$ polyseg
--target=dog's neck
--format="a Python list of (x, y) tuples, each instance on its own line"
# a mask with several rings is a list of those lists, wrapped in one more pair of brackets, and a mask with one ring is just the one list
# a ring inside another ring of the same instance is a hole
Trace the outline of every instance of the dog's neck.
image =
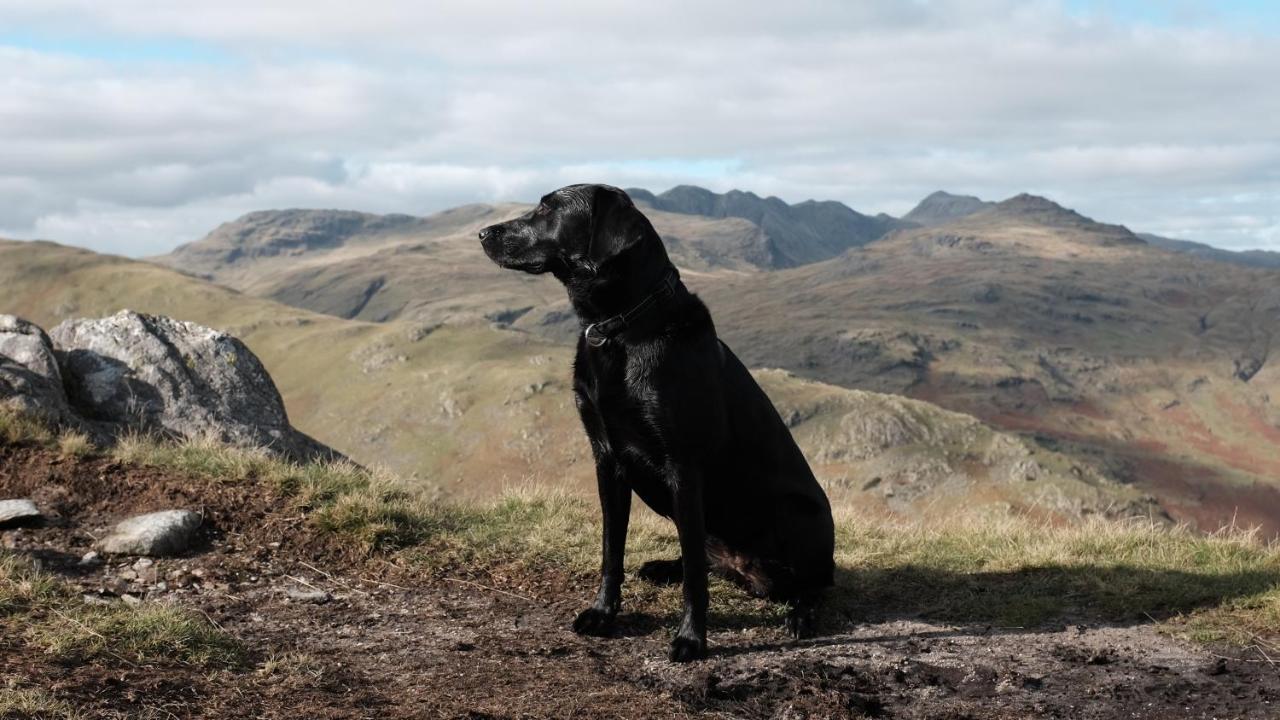
[[(577, 273), (564, 280), (569, 299), (583, 327), (625, 314), (635, 308), (661, 288), (674, 266), (670, 261), (660, 240), (655, 243), (642, 243), (611, 259), (607, 265), (596, 272)], [(659, 308), (646, 309), (645, 315), (657, 315)]]

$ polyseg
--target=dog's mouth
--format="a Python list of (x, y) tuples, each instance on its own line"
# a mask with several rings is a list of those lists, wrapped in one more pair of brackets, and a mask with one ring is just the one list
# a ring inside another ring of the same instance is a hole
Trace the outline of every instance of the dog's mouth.
[(533, 274), (539, 274), (546, 271), (545, 262), (539, 258), (526, 258), (507, 254), (504, 248), (490, 248), (484, 245), (484, 250), (487, 256), (500, 268), (520, 271)]

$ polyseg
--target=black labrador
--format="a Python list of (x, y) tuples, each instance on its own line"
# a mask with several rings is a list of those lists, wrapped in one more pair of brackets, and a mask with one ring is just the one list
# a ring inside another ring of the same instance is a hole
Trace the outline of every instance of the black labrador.
[(798, 637), (811, 633), (819, 594), (833, 582), (833, 522), (829, 502), (773, 404), (731, 350), (719, 340), (706, 306), (682, 284), (657, 232), (622, 190), (604, 185), (571, 185), (544, 196), (534, 210), (516, 219), (484, 228), (479, 235), (485, 253), (501, 267), (532, 273), (551, 273), (564, 284), (581, 324), (574, 365), (574, 396), (594, 454), (603, 518), (602, 582), (596, 601), (576, 618), (572, 628), (580, 634), (607, 635), (619, 610), (624, 552), (632, 490), (657, 513), (675, 520), (682, 558), (645, 564), (639, 575), (656, 582), (683, 582), (684, 615), (671, 647), (671, 660), (685, 661), (705, 656), (708, 569), (735, 580), (753, 594), (789, 603), (788, 628)]

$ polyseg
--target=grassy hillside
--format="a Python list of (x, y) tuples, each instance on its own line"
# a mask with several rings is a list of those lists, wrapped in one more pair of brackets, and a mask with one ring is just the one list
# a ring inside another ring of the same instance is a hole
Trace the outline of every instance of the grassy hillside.
[[(124, 308), (169, 315), (224, 329), (240, 337), (258, 354), (277, 382), (295, 426), (362, 462), (383, 465), (439, 494), (466, 497), (492, 496), (508, 488), (591, 488), (593, 478), (589, 453), (569, 398), (569, 350), (535, 336), (482, 324), (422, 325), (407, 322), (367, 323), (317, 314), (228, 290), (157, 266), (44, 243), (1, 242), (0, 283), (5, 288), (0, 311), (22, 315), (48, 327), (66, 317), (103, 315)], [(765, 371), (758, 374), (837, 502), (911, 515), (947, 515), (965, 507), (982, 513), (1031, 512), (1054, 518), (1075, 518), (1085, 514), (1158, 514), (1141, 493), (1110, 481), (1085, 463), (993, 431), (970, 417), (917, 402), (806, 381), (785, 372)]]
[(1280, 334), (1280, 274), (1199, 260), (1149, 247), (1122, 229), (1094, 224), (1033, 202), (1031, 207), (999, 207), (942, 226), (901, 232), (829, 262), (751, 277), (718, 279), (699, 288), (715, 314), (721, 334), (750, 365), (783, 367), (833, 384), (907, 395), (972, 415), (1000, 429), (1018, 432), (1074, 457), (1099, 459), (1109, 473), (1156, 495), (1175, 516), (1210, 530), (1232, 520), (1266, 524), (1271, 533), (1280, 529), (1280, 373), (1272, 343)]
[[(488, 318), (513, 319), (533, 307), (541, 307), (565, 300), (562, 288), (551, 279), (495, 272), (476, 239), (479, 228), (527, 212), (527, 205), (468, 205), (424, 218), (370, 215), (328, 210), (260, 211), (220, 226), (202, 240), (181, 247), (156, 261), (243, 292), (340, 317), (377, 321), (397, 319), (421, 323), (480, 320)], [(737, 218), (712, 218), (654, 211), (651, 218), (678, 262), (691, 272), (744, 272), (769, 264), (766, 236), (756, 224)]]
[[(832, 259), (786, 270), (746, 271), (713, 264), (698, 272), (679, 254), (687, 284), (709, 302), (720, 333), (751, 367), (779, 367), (830, 385), (906, 395), (975, 417), (1002, 430), (1015, 432), (1155, 495), (1179, 518), (1210, 530), (1234, 519), (1280, 531), (1280, 380), (1272, 343), (1280, 332), (1280, 273), (1212, 262), (1152, 247), (1125, 228), (1093, 221), (1046, 199), (1023, 195), (999, 203), (939, 194), (921, 205), (926, 226), (900, 230)], [(279, 266), (259, 261), (224, 264), (225, 279), (248, 292), (327, 312), (370, 319), (415, 318), (424, 323), (483, 317), (563, 343), (576, 329), (561, 290), (551, 279), (496, 272), (475, 246), (474, 232), (481, 224), (521, 209), (513, 206), (469, 206), (431, 221), (454, 230), (346, 256), (344, 250), (306, 252)], [(724, 223), (742, 223), (769, 235), (745, 219), (649, 211), (672, 247), (716, 248), (729, 236), (748, 237)], [(729, 213), (716, 198), (689, 191), (680, 212)], [(739, 194), (735, 211), (771, 208), (768, 201)]]
[[(855, 507), (836, 509), (837, 584), (823, 612), (831, 624), (888, 613), (955, 621), (1033, 627), (1065, 617), (1095, 621), (1159, 621), (1166, 630), (1200, 642), (1269, 645), (1280, 633), (1280, 547), (1260, 541), (1256, 533), (1228, 528), (1209, 536), (1181, 527), (1134, 518), (1111, 520), (1097, 517), (1075, 524), (1050, 523), (1027, 515), (976, 517), (956, 515), (922, 524)], [(598, 571), (599, 518), (594, 501), (553, 490), (517, 492), (479, 502), (441, 502), (410, 480), (345, 464), (291, 464), (255, 450), (235, 449), (200, 440), (174, 443), (134, 438), (107, 452), (110, 458), (129, 467), (153, 467), (201, 483), (260, 486), (287, 499), (275, 512), (303, 513), (306, 530), (369, 559), (397, 552), (401, 561), (421, 570), (483, 576), (486, 572), (537, 573), (554, 568), (588, 580)], [(0, 619), (66, 600), (54, 581), (8, 556), (0, 556)], [(98, 452), (11, 414), (0, 412), (0, 451), (13, 455), (33, 446), (62, 452), (66, 461), (91, 458)], [(628, 568), (678, 553), (678, 542), (670, 522), (640, 510), (632, 524), (628, 546)], [(167, 646), (194, 663), (233, 663), (237, 657), (235, 644), (198, 626), (181, 631), (193, 637)], [(102, 648), (104, 642), (140, 642), (138, 653), (167, 644), (156, 640), (99, 637), (83, 629), (59, 641), (68, 648)], [(768, 611), (773, 607), (750, 599), (724, 582), (716, 582), (714, 602), (734, 609), (728, 613)], [(679, 605), (679, 592), (630, 583), (629, 603)], [(192, 622), (179, 612), (149, 624), (174, 632)], [(38, 626), (27, 637), (43, 637)]]

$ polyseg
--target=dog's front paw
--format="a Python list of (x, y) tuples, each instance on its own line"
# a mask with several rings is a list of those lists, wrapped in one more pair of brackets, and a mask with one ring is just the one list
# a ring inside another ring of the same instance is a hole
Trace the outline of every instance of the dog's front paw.
[(593, 605), (580, 613), (573, 622), (572, 628), (574, 632), (580, 635), (601, 636), (606, 636), (611, 633), (616, 615), (616, 611), (605, 610)]
[(672, 641), (669, 658), (673, 662), (683, 663), (704, 658), (706, 654), (706, 638), (689, 635), (677, 634)]

